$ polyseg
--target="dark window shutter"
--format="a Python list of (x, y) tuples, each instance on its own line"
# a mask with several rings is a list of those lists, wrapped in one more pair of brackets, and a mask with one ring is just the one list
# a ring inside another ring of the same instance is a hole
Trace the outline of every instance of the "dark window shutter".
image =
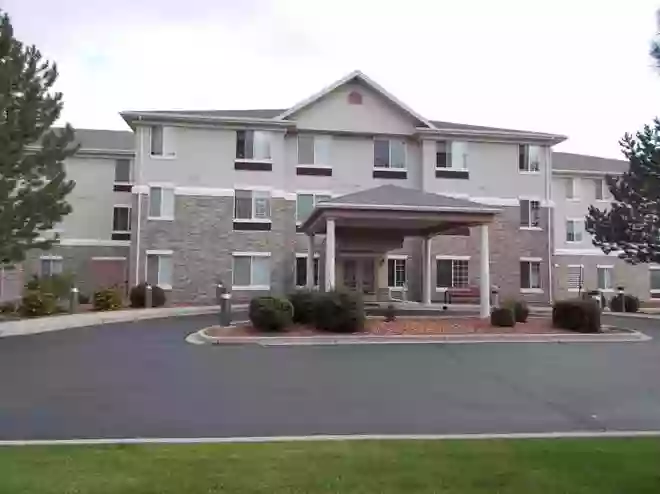
[(522, 261), (520, 264), (520, 288), (530, 288), (530, 269), (529, 262)]
[(302, 257), (296, 257), (296, 286), (306, 286), (306, 258)]
[(519, 170), (526, 170), (526, 149), (527, 149), (525, 145), (519, 145)]
[(452, 287), (452, 260), (436, 260), (436, 287)]
[(388, 262), (388, 287), (392, 287), (395, 286), (395, 262), (393, 259), (389, 259)]
[(520, 222), (521, 226), (530, 226), (529, 205), (529, 200), (520, 200)]

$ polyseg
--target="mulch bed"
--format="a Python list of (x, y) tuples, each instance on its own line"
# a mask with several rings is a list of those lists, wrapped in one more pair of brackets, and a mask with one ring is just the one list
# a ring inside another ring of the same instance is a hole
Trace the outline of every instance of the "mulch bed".
[[(358, 334), (387, 336), (408, 335), (485, 334), (534, 334), (569, 333), (564, 330), (553, 328), (549, 318), (531, 318), (525, 323), (518, 323), (512, 328), (495, 327), (490, 325), (490, 321), (472, 317), (425, 318), (401, 317), (391, 322), (385, 322), (382, 317), (367, 319), (365, 330)], [(328, 335), (307, 326), (293, 325), (283, 333), (259, 333), (251, 325), (247, 324), (232, 328), (214, 327), (206, 331), (208, 335), (217, 337), (226, 336), (283, 336), (305, 336)]]

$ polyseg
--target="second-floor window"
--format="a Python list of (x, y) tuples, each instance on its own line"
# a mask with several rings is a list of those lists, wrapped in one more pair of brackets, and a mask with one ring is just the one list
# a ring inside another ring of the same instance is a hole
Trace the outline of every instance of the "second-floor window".
[(150, 127), (150, 152), (151, 156), (160, 157), (175, 157), (174, 136), (173, 128), (161, 126), (162, 125), (155, 125)]
[(118, 205), (113, 207), (113, 219), (112, 240), (130, 240), (131, 206)]
[(577, 184), (577, 180), (574, 178), (565, 178), (565, 184), (566, 198), (569, 199), (574, 200), (578, 199)]
[(270, 192), (266, 191), (240, 190), (235, 190), (234, 213), (234, 219), (239, 220), (248, 220), (269, 221), (271, 216), (270, 199)]
[(236, 144), (236, 160), (242, 160), (266, 161), (271, 160), (271, 132), (252, 130), (241, 130), (236, 133), (237, 137)]
[(298, 165), (330, 166), (331, 162), (330, 157), (330, 151), (332, 139), (330, 136), (318, 135), (298, 135)]
[(540, 273), (541, 269), (541, 265), (540, 261), (530, 261), (524, 260), (520, 262), (520, 285), (521, 289), (540, 289), (541, 287)]
[(614, 266), (610, 265), (598, 265), (597, 268), (597, 288), (601, 290), (613, 290), (613, 276)]
[(526, 200), (520, 199), (520, 226), (523, 227), (533, 228), (534, 227), (540, 227), (540, 202), (537, 200)]
[(566, 222), (566, 241), (576, 243), (582, 241), (584, 221), (579, 219), (568, 219)]
[(593, 181), (595, 195), (595, 199), (601, 201), (605, 200), (606, 194), (606, 185), (604, 179), (598, 178)]
[(440, 169), (459, 170), (467, 170), (467, 159), (468, 155), (467, 146), (467, 142), (451, 141), (436, 141), (436, 168)]
[(328, 195), (308, 193), (298, 193), (296, 199), (296, 219), (298, 223), (304, 222), (312, 212), (318, 203), (332, 198)]
[(406, 146), (404, 141), (391, 139), (374, 139), (374, 168), (406, 169)]
[(541, 149), (539, 146), (531, 145), (519, 145), (519, 171), (524, 172), (540, 172), (540, 161)]
[(156, 186), (150, 187), (149, 196), (149, 217), (153, 219), (166, 219), (171, 220), (174, 216), (174, 190), (170, 188)]
[(117, 191), (130, 192), (132, 187), (131, 182), (130, 164), (131, 164), (129, 159), (115, 159), (114, 184), (114, 190)]

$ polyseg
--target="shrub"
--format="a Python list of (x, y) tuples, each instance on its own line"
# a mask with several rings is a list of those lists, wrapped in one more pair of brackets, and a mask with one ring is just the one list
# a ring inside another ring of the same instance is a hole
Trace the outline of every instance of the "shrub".
[(292, 323), (294, 312), (294, 308), (291, 302), (287, 299), (269, 296), (254, 297), (250, 302), (249, 307), (249, 318), (254, 328), (260, 331), (271, 332), (277, 332), (283, 330)]
[(90, 297), (87, 295), (83, 293), (79, 293), (78, 299), (79, 303), (85, 305), (90, 303)]
[(293, 307), (293, 322), (301, 324), (313, 324), (314, 318), (315, 304), (319, 293), (309, 290), (301, 289), (289, 294), (288, 299), (291, 303)]
[(106, 288), (93, 293), (93, 308), (97, 311), (111, 311), (120, 309), (122, 305), (122, 300), (119, 291), (115, 288)]
[(53, 294), (44, 292), (37, 290), (26, 290), (22, 297), (19, 312), (23, 317), (36, 317), (50, 315), (58, 312), (57, 299)]
[(595, 300), (581, 299), (572, 299), (554, 302), (552, 317), (553, 327), (586, 333), (595, 333), (600, 332), (600, 319), (601, 313), (598, 305)]
[(13, 314), (17, 311), (17, 307), (15, 303), (13, 302), (5, 302), (1, 304), (0, 305), (0, 314)]
[(50, 293), (57, 299), (64, 300), (68, 300), (74, 281), (73, 275), (69, 273), (63, 273), (40, 277), (35, 275), (26, 283), (25, 288), (29, 291), (39, 291), (43, 293)]
[(361, 297), (357, 293), (351, 292), (331, 291), (320, 294), (315, 305), (315, 326), (320, 330), (337, 333), (349, 333), (361, 331), (364, 327), (365, 315)]
[(503, 307), (512, 310), (514, 314), (515, 322), (525, 323), (527, 321), (529, 314), (529, 310), (528, 306), (526, 302), (521, 300), (509, 300), (504, 302)]
[(610, 307), (611, 311), (616, 312), (637, 312), (640, 306), (640, 302), (638, 298), (632, 295), (626, 294), (619, 294), (610, 299)]
[[(129, 294), (130, 304), (131, 308), (145, 308), (146, 296), (146, 283), (141, 283), (133, 287), (132, 287)], [(152, 285), (152, 307), (161, 307), (165, 305), (166, 299), (165, 291), (160, 287), (156, 285)]]
[(384, 318), (385, 322), (392, 322), (396, 320), (396, 309), (394, 305), (389, 303), (385, 310), (384, 314)]
[(515, 327), (516, 321), (514, 312), (513, 308), (501, 307), (499, 308), (495, 308), (491, 313), (491, 325), (497, 327)]

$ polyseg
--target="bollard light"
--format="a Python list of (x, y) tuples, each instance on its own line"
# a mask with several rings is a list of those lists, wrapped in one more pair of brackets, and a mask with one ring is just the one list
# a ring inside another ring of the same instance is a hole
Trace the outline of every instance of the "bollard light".
[(146, 284), (145, 291), (145, 308), (151, 308), (153, 304), (152, 302), (153, 300), (153, 289), (151, 285), (150, 284)]
[(70, 291), (69, 306), (69, 312), (73, 314), (77, 312), (78, 311), (79, 301), (79, 289), (76, 287), (72, 287)]
[(219, 317), (221, 326), (226, 327), (231, 325), (231, 294), (229, 293), (227, 288), (221, 280), (216, 284), (216, 299), (217, 303), (220, 307), (220, 312)]

